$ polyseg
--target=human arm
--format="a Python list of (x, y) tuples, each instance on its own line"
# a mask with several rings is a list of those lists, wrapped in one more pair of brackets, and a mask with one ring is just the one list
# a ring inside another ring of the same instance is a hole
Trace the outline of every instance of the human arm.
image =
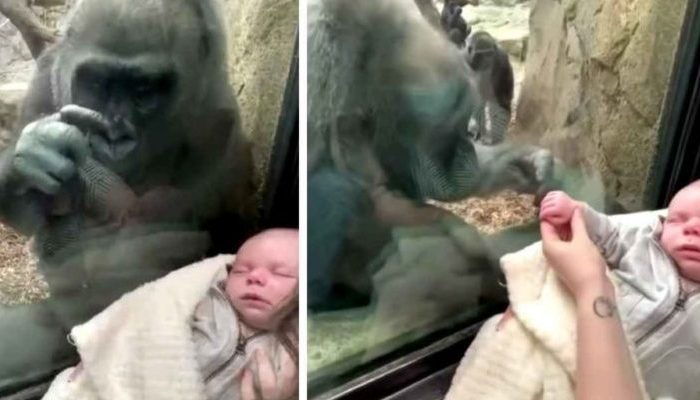
[(544, 254), (552, 267), (569, 290), (576, 302), (577, 336), (577, 356), (575, 394), (577, 400), (604, 399), (634, 400), (643, 399), (642, 390), (637, 381), (633, 364), (620, 319), (615, 306), (614, 289), (605, 272), (606, 265), (598, 250), (588, 236), (581, 212), (577, 208), (573, 213), (569, 227), (571, 234), (570, 240), (566, 241), (562, 239), (556, 227), (545, 219), (541, 223), (541, 230)]

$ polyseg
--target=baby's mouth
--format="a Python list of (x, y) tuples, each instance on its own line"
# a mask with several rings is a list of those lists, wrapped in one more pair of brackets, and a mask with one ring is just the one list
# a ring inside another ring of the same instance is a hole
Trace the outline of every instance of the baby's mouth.
[(700, 261), (700, 248), (699, 246), (691, 245), (681, 245), (677, 250), (680, 254), (686, 258), (688, 258)]
[(247, 293), (242, 296), (241, 295), (241, 300), (254, 303), (260, 303), (271, 304), (269, 301), (262, 297), (254, 293)]

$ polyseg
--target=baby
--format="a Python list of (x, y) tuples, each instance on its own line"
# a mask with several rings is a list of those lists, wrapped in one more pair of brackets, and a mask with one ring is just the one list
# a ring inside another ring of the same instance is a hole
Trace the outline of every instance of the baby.
[(241, 246), (234, 262), (227, 266), (227, 278), (216, 283), (197, 307), (191, 324), (198, 362), (204, 377), (208, 399), (283, 400), (297, 397), (298, 356), (298, 231), (290, 229), (271, 229), (252, 237)]
[(618, 285), (617, 298), (619, 312), (629, 338), (633, 341), (648, 391), (652, 398), (667, 397), (679, 400), (700, 398), (700, 298), (700, 248), (700, 181), (696, 181), (681, 189), (671, 200), (667, 217), (645, 226), (629, 227), (614, 222), (585, 204), (574, 200), (562, 192), (549, 192), (540, 205), (540, 218), (558, 227), (565, 238), (574, 209), (580, 208), (590, 237), (613, 270)]

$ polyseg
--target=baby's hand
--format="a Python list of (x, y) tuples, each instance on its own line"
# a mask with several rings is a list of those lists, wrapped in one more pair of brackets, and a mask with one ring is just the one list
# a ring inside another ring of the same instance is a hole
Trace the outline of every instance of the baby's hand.
[(565, 193), (561, 191), (551, 191), (545, 196), (540, 205), (540, 211), (539, 216), (541, 221), (546, 221), (558, 227), (564, 225), (568, 225), (571, 220), (574, 210), (578, 207), (578, 203)]
[(258, 349), (255, 353), (254, 359), (257, 366), (258, 378), (256, 382), (252, 368), (246, 368), (242, 375), (241, 384), (241, 400), (281, 400), (290, 398), (297, 393), (297, 375), (298, 367), (287, 353), (283, 351), (281, 355), (282, 358), (279, 372), (274, 370), (273, 364), (269, 357)]

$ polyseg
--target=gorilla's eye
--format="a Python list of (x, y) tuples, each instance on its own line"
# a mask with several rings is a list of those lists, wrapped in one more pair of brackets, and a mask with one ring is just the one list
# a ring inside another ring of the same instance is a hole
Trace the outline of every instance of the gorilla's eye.
[(72, 83), (73, 102), (80, 105), (90, 108), (94, 108), (98, 109), (103, 104), (108, 93), (106, 81), (99, 68), (89, 64), (78, 67)]
[(104, 79), (100, 73), (96, 71), (91, 68), (82, 68), (77, 75), (77, 76), (81, 86), (85, 89), (93, 91), (103, 90)]
[(139, 85), (138, 85), (135, 90), (137, 95), (142, 95), (150, 93), (153, 89), (152, 85), (149, 83), (143, 83)]
[(132, 91), (132, 100), (141, 113), (146, 113), (150, 112), (158, 106), (159, 98), (157, 88), (153, 82), (148, 81), (144, 81), (136, 84)]
[(174, 83), (174, 79), (171, 74), (166, 72), (166, 73), (142, 76), (138, 78), (132, 83), (131, 96), (136, 107), (141, 114), (151, 113), (165, 104), (170, 97)]
[(96, 78), (92, 77), (87, 80), (86, 84), (89, 89), (94, 91), (98, 91), (102, 90), (103, 86), (103, 82)]
[(134, 90), (134, 95), (136, 99), (140, 99), (141, 100), (146, 99), (151, 96), (154, 92), (154, 88), (152, 84), (145, 83), (137, 86)]

